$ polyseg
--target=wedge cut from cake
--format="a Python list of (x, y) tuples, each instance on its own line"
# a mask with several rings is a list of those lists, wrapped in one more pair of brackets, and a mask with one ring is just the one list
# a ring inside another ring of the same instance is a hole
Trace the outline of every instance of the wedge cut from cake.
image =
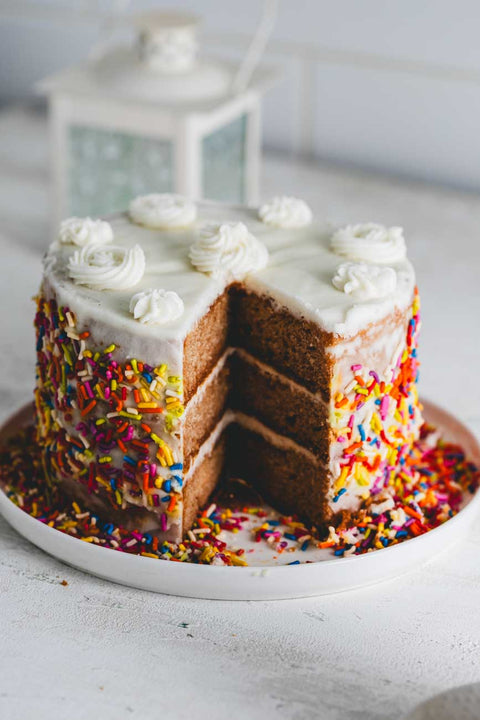
[(38, 443), (48, 480), (105, 520), (178, 542), (191, 527), (197, 514), (225, 475), (248, 479), (275, 508), (322, 528), (339, 525), (368, 498), (379, 498), (410, 450), (422, 423), (416, 388), (419, 306), (413, 269), (408, 259), (401, 229), (369, 224), (330, 229), (313, 222), (309, 206), (294, 198), (279, 197), (258, 210), (207, 203), (197, 205), (179, 196), (153, 195), (135, 199), (129, 212), (103, 220), (68, 218), (46, 254), (36, 317), (37, 349), (36, 422)]

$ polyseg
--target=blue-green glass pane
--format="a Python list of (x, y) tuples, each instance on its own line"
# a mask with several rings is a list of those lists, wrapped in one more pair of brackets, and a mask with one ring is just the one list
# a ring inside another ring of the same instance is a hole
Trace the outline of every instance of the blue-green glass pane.
[(81, 216), (91, 215), (100, 216), (125, 210), (133, 197), (151, 192), (171, 192), (174, 188), (173, 163), (173, 143), (168, 140), (141, 137), (130, 134), (90, 127), (72, 126), (69, 131), (68, 201), (70, 214)]
[(226, 202), (241, 203), (245, 201), (246, 150), (247, 116), (243, 115), (227, 125), (215, 131), (203, 139), (202, 153), (203, 171), (203, 196), (207, 198)]

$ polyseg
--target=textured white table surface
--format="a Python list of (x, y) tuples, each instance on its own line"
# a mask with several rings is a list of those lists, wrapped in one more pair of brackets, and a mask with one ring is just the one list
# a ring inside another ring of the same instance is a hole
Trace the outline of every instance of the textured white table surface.
[[(347, 719), (398, 719), (424, 698), (455, 685), (480, 680), (480, 527), (474, 528), (468, 540), (432, 559), (425, 567), (396, 580), (346, 594), (298, 601), (243, 603), (203, 601), (156, 595), (110, 584), (70, 569), (26, 543), (0, 518), (0, 607), (2, 648), (0, 664), (0, 717), (9, 719), (65, 717), (72, 720), (134, 718), (210, 718)], [(264, 196), (279, 192), (303, 196), (318, 214), (335, 221), (375, 220), (404, 226), (423, 298), (422, 393), (453, 411), (480, 436), (479, 339), (480, 196), (335, 169), (290, 164), (284, 159), (268, 158), (264, 168)], [(47, 132), (43, 117), (11, 110), (0, 113), (0, 273), (1, 325), (0, 421), (32, 395), (34, 368), (31, 296), (37, 291), (48, 230)]]

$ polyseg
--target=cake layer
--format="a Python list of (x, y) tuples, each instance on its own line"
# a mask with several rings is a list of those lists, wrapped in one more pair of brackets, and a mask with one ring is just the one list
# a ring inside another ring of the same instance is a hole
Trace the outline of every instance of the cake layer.
[(226, 291), (213, 302), (207, 313), (198, 322), (188, 334), (184, 342), (183, 355), (183, 384), (184, 402), (188, 403), (190, 399), (212, 371), (226, 349), (229, 330), (230, 294)]
[(236, 414), (235, 421), (229, 428), (228, 474), (246, 479), (277, 509), (289, 515), (294, 514), (318, 526), (324, 525), (329, 522), (332, 516), (326, 497), (329, 485), (328, 468), (323, 464), (319, 463), (315, 456), (289, 439), (279, 436), (254, 419), (242, 414)]
[(188, 473), (201, 447), (214, 430), (225, 413), (229, 404), (229, 398), (232, 382), (230, 360), (230, 352), (225, 351), (204, 382), (197, 388), (196, 392), (186, 406), (183, 424), (183, 458), (184, 472)]
[(231, 345), (243, 347), (254, 356), (315, 393), (320, 393), (324, 401), (328, 403), (330, 394), (329, 390), (332, 371), (331, 363), (327, 354), (327, 348), (335, 341), (331, 333), (326, 333), (317, 323), (295, 315), (269, 297), (252, 292), (237, 284), (231, 287), (232, 305)]
[(184, 343), (183, 375), (184, 399), (186, 404), (214, 368), (227, 346), (243, 348), (280, 372), (306, 387), (313, 392), (322, 392), (325, 401), (329, 400), (328, 387), (331, 371), (327, 348), (336, 342), (334, 336), (321, 330), (317, 324), (294, 315), (285, 307), (279, 304), (266, 295), (246, 291), (244, 287), (234, 282), (214, 303), (188, 334)]
[(302, 386), (296, 383), (243, 350), (237, 350), (231, 357), (231, 388), (230, 405), (233, 409), (255, 417), (274, 431), (296, 441), (299, 445), (309, 450), (323, 463), (327, 464), (329, 457), (329, 408), (319, 394), (315, 395)]
[(191, 478), (187, 478), (184, 489), (183, 498), (183, 527), (186, 531), (192, 526), (200, 508), (205, 505), (207, 501), (219, 483), (225, 468), (227, 453), (227, 438), (222, 426), (222, 431), (215, 437), (215, 441), (201, 457), (195, 467), (194, 473)]
[(194, 516), (190, 515), (192, 508), (206, 502), (219, 479), (224, 474), (229, 477), (241, 477), (249, 481), (253, 487), (277, 508), (286, 513), (295, 514), (317, 525), (325, 525), (332, 519), (332, 509), (326, 499), (330, 481), (327, 464), (323, 462), (314, 454), (290, 438), (275, 431), (254, 417), (240, 411), (227, 410), (199, 451), (185, 479), (184, 492), (184, 521), (187, 528)]

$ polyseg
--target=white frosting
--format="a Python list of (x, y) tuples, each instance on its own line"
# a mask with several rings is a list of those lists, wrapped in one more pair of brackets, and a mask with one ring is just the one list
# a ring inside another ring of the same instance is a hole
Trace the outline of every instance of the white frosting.
[[(107, 339), (129, 349), (130, 357), (138, 357), (155, 366), (160, 360), (171, 366), (173, 374), (182, 375), (183, 340), (233, 278), (230, 273), (206, 274), (195, 269), (189, 260), (189, 249), (199, 238), (196, 226), (180, 229), (155, 230), (133, 223), (126, 212), (109, 218), (115, 237), (115, 243), (127, 251), (139, 243), (144, 250), (146, 258), (145, 273), (133, 290), (129, 289), (104, 292), (94, 280), (83, 275), (89, 286), (79, 284), (70, 279), (69, 263), (73, 246), (53, 242), (46, 259), (45, 276), (60, 305), (70, 307), (81, 325), (93, 330), (98, 345)], [(199, 224), (242, 222), (268, 251), (268, 263), (265, 268), (247, 275), (243, 281), (247, 289), (269, 296), (277, 303), (286, 307), (294, 314), (316, 323), (324, 330), (346, 339), (352, 337), (369, 325), (386, 317), (397, 309), (403, 310), (411, 304), (415, 282), (414, 270), (407, 259), (391, 264), (397, 275), (397, 284), (394, 292), (382, 299), (362, 301), (338, 290), (331, 284), (341, 260), (330, 248), (331, 232), (327, 226), (316, 224), (294, 230), (277, 229), (258, 221), (258, 209), (242, 208), (212, 203), (198, 203)], [(178, 293), (184, 304), (184, 314), (165, 325), (149, 325), (135, 320), (129, 310), (132, 294), (158, 287)], [(343, 343), (330, 349), (334, 353)]]
[(129, 214), (133, 221), (144, 226), (157, 229), (177, 228), (186, 227), (192, 224), (196, 220), (197, 214), (197, 208), (194, 202), (180, 195), (166, 193), (162, 194), (150, 194), (137, 197), (130, 203)]
[(143, 250), (138, 244), (128, 250), (120, 246), (112, 246), (104, 248), (95, 244), (90, 244), (74, 252), (68, 262), (68, 273), (75, 283), (97, 289), (107, 290), (120, 290), (133, 287), (139, 283), (145, 273), (145, 256)]
[(108, 244), (113, 241), (113, 231), (111, 225), (107, 222), (98, 219), (94, 220), (89, 217), (83, 218), (71, 217), (61, 221), (58, 239), (61, 244), (69, 244), (83, 247), (88, 244), (93, 243), (100, 245)]
[(383, 298), (392, 294), (395, 290), (397, 282), (397, 275), (393, 268), (386, 266), (382, 266), (364, 263), (358, 263), (346, 262), (339, 266), (332, 280), (334, 287), (357, 300), (365, 300)]
[(304, 200), (289, 196), (276, 196), (267, 203), (261, 206), (259, 210), (259, 218), (266, 224), (274, 227), (291, 229), (304, 227), (311, 224), (313, 216), (311, 209)]
[(230, 276), (234, 279), (240, 280), (249, 273), (260, 270), (266, 266), (268, 261), (268, 252), (264, 244), (259, 241), (250, 232), (245, 224), (241, 222), (229, 222), (218, 225), (207, 225), (201, 230), (195, 243), (191, 246), (189, 256), (193, 265), (201, 272), (215, 276), (222, 275)]
[(402, 261), (406, 256), (406, 247), (402, 227), (387, 227), (374, 223), (366, 223), (355, 225), (349, 225), (339, 229), (334, 233), (331, 239), (331, 248), (333, 252), (351, 259), (369, 262), (390, 264)]
[(129, 308), (135, 319), (142, 323), (149, 325), (164, 325), (177, 319), (184, 313), (184, 303), (177, 293), (173, 291), (167, 291), (163, 289), (150, 289), (135, 294), (131, 299)]

